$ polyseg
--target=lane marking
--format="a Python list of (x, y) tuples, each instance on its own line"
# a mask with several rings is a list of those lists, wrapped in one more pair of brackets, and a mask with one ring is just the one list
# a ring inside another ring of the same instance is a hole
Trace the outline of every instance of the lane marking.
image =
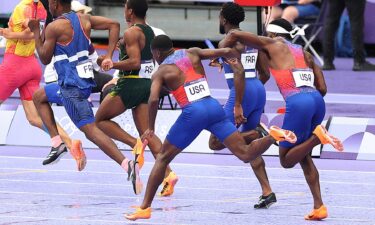
[[(171, 166), (175, 167), (176, 166), (185, 166), (190, 167), (192, 166), (197, 167), (228, 168), (250, 168), (250, 166), (245, 166), (233, 165), (229, 166), (221, 165), (212, 165), (202, 164), (180, 163), (173, 163), (172, 161)], [(320, 171), (325, 172), (346, 173), (356, 173), (371, 174), (375, 174), (375, 171), (365, 171), (348, 170), (318, 169)], [(44, 158), (31, 157), (9, 156), (0, 156), (0, 159), (4, 158), (5, 159), (16, 159), (41, 160)], [(276, 167), (266, 167), (266, 170), (273, 170), (294, 171), (302, 171), (302, 169), (300, 168), (296, 168), (288, 169)], [(111, 160), (106, 160), (90, 159), (89, 158), (88, 163), (93, 162), (106, 163), (110, 163), (114, 165), (114, 166), (118, 166), (115, 162)], [(59, 161), (68, 161), (74, 163), (75, 163), (75, 160), (71, 159), (62, 159)], [(153, 166), (155, 162), (145, 162), (145, 165), (149, 165)], [(340, 162), (344, 160), (334, 160)], [(364, 162), (370, 163), (370, 161), (366, 161)], [(375, 166), (374, 165), (374, 170), (375, 170)]]

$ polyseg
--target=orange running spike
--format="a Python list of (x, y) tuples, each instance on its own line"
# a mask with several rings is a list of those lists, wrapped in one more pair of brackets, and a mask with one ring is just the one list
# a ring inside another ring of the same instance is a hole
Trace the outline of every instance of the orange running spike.
[(151, 216), (151, 208), (149, 207), (145, 209), (141, 209), (140, 207), (137, 207), (135, 212), (131, 214), (125, 214), (124, 216), (126, 219), (134, 221), (138, 219), (149, 219)]
[(277, 141), (286, 141), (292, 143), (296, 143), (297, 139), (296, 135), (291, 131), (282, 129), (276, 126), (272, 126), (271, 125), (269, 134)]
[(171, 171), (168, 176), (164, 179), (163, 184), (162, 182), (163, 187), (162, 191), (159, 194), (159, 196), (166, 197), (172, 195), (174, 192), (174, 187), (178, 181), (178, 178), (176, 174), (172, 171)]
[(329, 134), (325, 127), (321, 125), (318, 125), (313, 132), (313, 134), (314, 134), (318, 137), (322, 144), (331, 144), (335, 149), (339, 151), (343, 151), (344, 149), (344, 147), (341, 141), (337, 138)]
[(85, 168), (87, 160), (86, 157), (85, 153), (82, 147), (82, 142), (79, 140), (72, 140), (72, 146), (70, 150), (70, 152), (74, 159), (76, 160), (78, 171), (82, 171)]
[(304, 216), (305, 220), (320, 220), (324, 219), (328, 217), (328, 214), (326, 206), (322, 205), (319, 209), (313, 209), (310, 213), (310, 214)]

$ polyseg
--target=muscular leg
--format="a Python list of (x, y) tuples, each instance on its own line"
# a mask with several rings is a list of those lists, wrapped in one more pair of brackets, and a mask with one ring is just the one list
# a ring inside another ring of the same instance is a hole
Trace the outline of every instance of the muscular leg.
[[(134, 121), (140, 136), (148, 129), (148, 105), (146, 104), (141, 104), (132, 110)], [(149, 141), (148, 145), (152, 153), (156, 160), (158, 154), (160, 153), (162, 146), (162, 144), (159, 138), (155, 135), (150, 139), (147, 140)], [(169, 165), (166, 169), (165, 177), (167, 177), (171, 171)]]
[(267, 196), (272, 193), (272, 191), (268, 178), (265, 168), (265, 164), (264, 160), (262, 156), (260, 156), (255, 159), (256, 160), (250, 161), (250, 164), (254, 172), (254, 173), (258, 180), (261, 186), (263, 196)]
[(314, 200), (314, 208), (316, 209), (320, 208), (323, 204), (321, 194), (319, 178), (319, 174), (317, 168), (316, 168), (310, 155), (307, 155), (300, 163), (301, 166), (303, 170), (305, 178), (308, 184)]
[(166, 172), (166, 169), (169, 163), (173, 160), (175, 156), (179, 154), (182, 150), (171, 144), (166, 140), (165, 141), (162, 146), (161, 151), (157, 156), (155, 163), (151, 172), (148, 180), (147, 187), (143, 202), (142, 203), (140, 207), (141, 209), (145, 209), (151, 206), (151, 204), (155, 196), (157, 190), (159, 186), (162, 182), (164, 178), (163, 174), (167, 173)]
[(267, 136), (260, 139), (255, 140), (248, 145), (246, 145), (245, 141), (242, 137), (239, 132), (235, 132), (232, 134), (224, 140), (224, 143), (231, 152), (241, 160), (245, 162), (246, 163), (256, 159), (256, 158), (260, 156), (274, 143), (275, 143), (275, 139), (270, 136)]
[(285, 168), (290, 168), (294, 167), (297, 163), (301, 162), (307, 155), (309, 155), (313, 148), (321, 143), (317, 136), (313, 135), (310, 138), (304, 142), (289, 149), (281, 147), (280, 148), (280, 159), (281, 165)]
[[(113, 159), (120, 165), (125, 158), (121, 153), (114, 142), (102, 131), (97, 127), (95, 123), (91, 123), (83, 126), (79, 129), (83, 132), (84, 132), (86, 137), (95, 144), (109, 156)], [(120, 154), (121, 156), (116, 155), (116, 154)]]
[(33, 97), (33, 101), (36, 108), (44, 124), (47, 128), (51, 137), (51, 138), (57, 136), (58, 132), (56, 122), (54, 118), (54, 114), (50, 105), (48, 101), (48, 99), (44, 90), (44, 88), (40, 88), (34, 93)]
[[(126, 111), (126, 109), (120, 97), (118, 96), (114, 96), (107, 95), (102, 103), (99, 108), (95, 116), (97, 126), (110, 137), (114, 139), (123, 142), (133, 148), (136, 143), (136, 139), (123, 130), (117, 123), (110, 120)], [(123, 154), (117, 149), (116, 151), (112, 152), (104, 152), (109, 156), (117, 162), (121, 163), (124, 158)], [(115, 105), (117, 107), (112, 107)]]
[[(43, 125), (42, 119), (41, 119), (35, 106), (33, 102), (34, 101), (30, 101), (22, 100), (22, 104), (26, 115), (26, 117), (31, 125), (39, 128), (43, 130), (44, 130)], [(61, 128), (61, 126), (57, 124), (57, 130), (59, 135), (60, 133), (61, 138), (69, 149), (71, 148), (71, 140), (67, 133), (66, 133), (64, 129)]]
[[(211, 134), (209, 140), (209, 146), (211, 150), (221, 150), (225, 148), (225, 145), (222, 143), (220, 141), (215, 135)], [(254, 140), (258, 139), (259, 138), (259, 134), (258, 132), (254, 130), (249, 130), (251, 131), (242, 132), (240, 133), (243, 138), (244, 138), (246, 143), (249, 144)]]

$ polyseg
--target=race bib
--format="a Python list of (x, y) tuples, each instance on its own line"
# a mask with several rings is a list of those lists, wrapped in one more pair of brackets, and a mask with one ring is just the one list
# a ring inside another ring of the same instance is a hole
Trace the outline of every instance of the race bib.
[(184, 88), (189, 102), (192, 102), (201, 99), (205, 97), (210, 96), (210, 92), (207, 81), (204, 79), (199, 79), (186, 84), (185, 84)]
[(297, 88), (298, 87), (306, 86), (311, 87), (315, 87), (314, 84), (314, 74), (312, 70), (306, 69), (307, 70), (302, 69), (292, 70), (293, 77)]
[(256, 67), (256, 65), (258, 53), (257, 51), (250, 51), (241, 54), (241, 62), (245, 70), (251, 69), (255, 69)]
[(84, 60), (86, 61), (79, 62), (77, 66), (76, 67), (79, 77), (87, 79), (90, 78), (94, 78), (94, 70), (93, 65), (91, 61), (92, 60)]
[(146, 61), (141, 63), (141, 68), (139, 72), (139, 77), (143, 78), (147, 78), (150, 79), (155, 66), (154, 65), (153, 61), (149, 60), (151, 61)]

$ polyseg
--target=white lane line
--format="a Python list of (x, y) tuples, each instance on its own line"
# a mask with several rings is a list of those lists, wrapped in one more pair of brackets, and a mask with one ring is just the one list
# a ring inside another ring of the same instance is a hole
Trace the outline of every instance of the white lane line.
[[(21, 179), (0, 179), (3, 183), (8, 182), (31, 183), (42, 183), (53, 184), (64, 185), (62, 184), (71, 185), (78, 185), (97, 186), (112, 187), (127, 188), (131, 188), (132, 186), (133, 185), (121, 184), (102, 183), (88, 182), (82, 182), (60, 181), (42, 181), (38, 180), (38, 181), (33, 180)], [(189, 190), (209, 191), (230, 192), (238, 192), (238, 189), (225, 188), (219, 189), (221, 188), (214, 188), (196, 187), (192, 187), (177, 185), (174, 189)], [(328, 193), (324, 193), (324, 195), (329, 196), (340, 196), (359, 197), (363, 197), (367, 198), (369, 197), (373, 197), (373, 195), (355, 194), (342, 194)], [(306, 194), (303, 192), (277, 192), (278, 196), (281, 196), (285, 194), (288, 195), (297, 195)], [(244, 193), (259, 193), (259, 191), (257, 190), (253, 190), (243, 189), (239, 192)], [(258, 199), (258, 197), (251, 197), (248, 199)]]
[[(209, 180), (207, 179), (214, 180), (230, 180), (253, 181), (257, 181), (257, 179), (256, 178), (246, 177), (238, 177), (210, 176), (203, 176), (191, 175), (179, 174), (177, 175), (181, 178), (189, 178), (198, 179)], [(342, 181), (334, 181), (320, 180), (320, 183), (329, 184), (354, 185), (357, 186), (363, 185), (368, 186), (375, 186), (375, 183), (364, 182)], [(79, 184), (78, 182), (68, 181), (38, 181), (32, 180), (12, 179), (0, 179), (0, 180), (7, 181), (11, 182), (11, 181), (15, 182), (19, 181), (20, 182), (33, 182), (37, 183), (39, 182), (50, 183), (48, 182), (53, 183), (53, 182), (58, 183)], [(278, 182), (283, 183), (287, 182), (292, 183), (306, 183), (305, 179), (304, 178), (282, 179), (276, 179), (272, 178), (270, 179), (273, 183)], [(124, 175), (124, 173), (123, 173), (106, 173), (108, 174), (119, 175), (117, 174)], [(149, 174), (141, 173), (141, 177), (142, 176), (148, 177)], [(68, 171), (57, 171), (60, 172), (70, 172)], [(98, 173), (96, 172), (90, 172), (93, 173)], [(107, 185), (110, 186), (114, 186), (112, 185)], [(105, 185), (107, 184), (103, 184), (101, 185)]]
[[(0, 194), (24, 195), (29, 196), (45, 196), (68, 197), (80, 198), (84, 197), (89, 198), (94, 198), (101, 199), (99, 198), (118, 199), (134, 200), (138, 201), (141, 197), (137, 196), (131, 197), (133, 196), (115, 195), (107, 195), (85, 194), (75, 194), (61, 193), (39, 192), (32, 192), (10, 191), (0, 191)], [(161, 202), (170, 201), (195, 202), (201, 202), (205, 203), (209, 202), (213, 203), (234, 204), (242, 204), (246, 205), (250, 204), (248, 200), (259, 199), (256, 197), (245, 197), (240, 199), (236, 199), (239, 201), (228, 201), (229, 199), (216, 200), (206, 199), (200, 199), (178, 198), (173, 197), (169, 198), (155, 197), (155, 201)], [(375, 210), (375, 208), (371, 207), (365, 207), (347, 206), (339, 205), (341, 206), (329, 205), (328, 206), (337, 208), (352, 209), (371, 210)], [(301, 206), (298, 204), (283, 204), (277, 203), (277, 205), (282, 206)], [(22, 199), (23, 203), (27, 197)], [(52, 199), (55, 200), (57, 199)]]
[[(0, 218), (23, 218), (32, 219), (49, 220), (68, 221), (91, 222), (106, 222), (113, 223), (111, 222), (120, 223), (135, 223), (124, 220), (123, 221), (115, 220), (96, 220), (92, 219), (66, 218), (37, 217), (15, 216), (9, 216), (3, 215), (5, 216), (0, 216)], [(179, 210), (172, 210), (179, 213), (184, 214), (190, 213), (193, 214), (216, 215), (216, 216), (221, 215), (228, 215), (228, 212), (220, 212), (196, 211), (183, 210), (177, 209)], [(375, 222), (375, 220), (366, 220), (358, 218), (342, 218), (330, 217), (324, 221), (329, 221), (333, 220), (335, 221), (358, 222)], [(288, 218), (292, 217), (301, 219), (301, 216), (295, 215), (289, 215), (274, 213), (270, 211), (267, 216), (287, 217)], [(241, 213), (235, 214), (230, 213), (230, 217), (237, 216), (244, 216), (248, 217), (250, 216), (254, 216), (254, 213), (245, 213), (239, 212)], [(166, 223), (144, 222), (136, 222), (136, 224), (164, 224)], [(167, 215), (167, 212), (154, 211), (154, 213), (162, 213)], [(124, 211), (124, 209), (120, 208), (112, 208), (115, 210), (119, 210)], [(97, 209), (101, 209), (98, 206)], [(327, 207), (332, 207), (331, 205)], [(103, 208), (108, 209), (109, 208)], [(94, 208), (96, 207), (91, 207)], [(170, 224), (172, 223), (167, 223)]]
[[(36, 203), (38, 204), (32, 203), (21, 203), (13, 202), (15, 203), (1, 202), (1, 205), (18, 206), (29, 206), (34, 208), (35, 206), (42, 207), (40, 206), (49, 207), (65, 207), (65, 205), (70, 205), (68, 204), (60, 204), (62, 205), (54, 204), (55, 205)], [(103, 210), (117, 210), (122, 211), (126, 210), (127, 207), (102, 207), (101, 205), (95, 206), (88, 206), (92, 204), (81, 204), (79, 208), (73, 208), (73, 210), (78, 209), (97, 209), (102, 211)], [(369, 210), (375, 210), (375, 208), (373, 207), (361, 207), (343, 206), (339, 206), (327, 204), (327, 208), (333, 208), (348, 209)], [(277, 202), (274, 206), (281, 207), (290, 206), (292, 207), (301, 206), (301, 204), (293, 204), (281, 203)], [(161, 208), (165, 209), (178, 207), (177, 205), (175, 206), (170, 206), (162, 207), (158, 206), (153, 208)]]
[[(25, 219), (44, 220), (63, 221), (68, 221), (73, 222), (77, 221), (78, 222), (92, 222), (111, 223), (131, 224), (150, 224), (165, 225), (166, 223), (150, 222), (137, 221), (137, 222), (132, 221), (128, 221), (124, 218), (123, 220), (110, 220), (96, 219), (92, 219), (72, 218), (63, 218), (51, 217), (47, 217), (19, 216), (20, 215), (14, 216), (10, 216), (0, 215), (0, 218), (4, 218), (3, 219), (7, 218), (11, 218), (19, 220), (21, 219)], [(176, 224), (183, 225), (182, 223), (168, 223), (169, 224)]]
[[(199, 164), (181, 163), (171, 163), (171, 166), (176, 167), (180, 166), (185, 167), (183, 166), (192, 167), (199, 167), (220, 168), (250, 168), (246, 163), (242, 166), (233, 165), (229, 166), (219, 165)], [(324, 172), (345, 173), (356, 173), (371, 174), (375, 174), (375, 171), (359, 171), (341, 170), (337, 170), (319, 169), (318, 167), (318, 170)], [(8, 156), (0, 156), (0, 160), (1, 158), (8, 159), (24, 159), (39, 160), (39, 161), (44, 159), (45, 158), (30, 157)], [(302, 171), (302, 169), (300, 168), (295, 168), (289, 169), (274, 167), (266, 167), (266, 170), (272, 170), (293, 171)], [(90, 159), (87, 161), (91, 162), (110, 163), (114, 165), (114, 166), (118, 166), (117, 165), (114, 161), (110, 160), (104, 160)], [(75, 162), (73, 159), (62, 159), (59, 161), (64, 161)], [(153, 166), (155, 162), (145, 162), (145, 165), (148, 165)], [(341, 162), (343, 160), (336, 160)], [(367, 162), (369, 161), (364, 161)]]

